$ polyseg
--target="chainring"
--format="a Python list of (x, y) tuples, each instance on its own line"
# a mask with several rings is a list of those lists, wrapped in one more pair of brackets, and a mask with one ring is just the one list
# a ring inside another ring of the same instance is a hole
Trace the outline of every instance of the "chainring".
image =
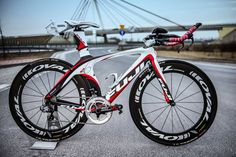
[(92, 123), (97, 124), (103, 124), (109, 121), (112, 115), (112, 112), (106, 112), (107, 109), (111, 107), (111, 105), (105, 98), (101, 97), (93, 97), (87, 101), (87, 104), (85, 109), (85, 113), (87, 117)]

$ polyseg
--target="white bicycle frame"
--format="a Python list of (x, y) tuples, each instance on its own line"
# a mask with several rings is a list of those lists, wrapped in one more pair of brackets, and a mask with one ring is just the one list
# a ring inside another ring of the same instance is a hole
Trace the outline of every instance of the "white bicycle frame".
[[(80, 53), (81, 58), (72, 68), (68, 70), (64, 76), (58, 82), (54, 88), (50, 91), (48, 96), (50, 97), (56, 93), (55, 90), (56, 91), (63, 88), (74, 76), (79, 75), (86, 77), (86, 79), (92, 80), (93, 82), (99, 86), (100, 84), (94, 72), (94, 66), (95, 64), (104, 60), (110, 59), (126, 55), (138, 54), (140, 55), (136, 61), (127, 70), (123, 75), (116, 79), (112, 86), (111, 85), (110, 89), (105, 95), (106, 100), (112, 103), (116, 98), (139, 73), (143, 70), (146, 65), (152, 66), (154, 70), (156, 75), (158, 75), (158, 81), (160, 82), (163, 89), (163, 94), (165, 98), (168, 103), (173, 100), (166, 83), (166, 81), (163, 74), (157, 61), (157, 57), (156, 52), (153, 47), (147, 48), (140, 48), (128, 50), (102, 56), (93, 58), (89, 60), (82, 63), (81, 62), (82, 59), (90, 55), (87, 45), (84, 33), (84, 31), (80, 31), (78, 32), (74, 32), (75, 37), (77, 37), (83, 45), (83, 48), (77, 53)], [(77, 48), (78, 50), (78, 45)]]

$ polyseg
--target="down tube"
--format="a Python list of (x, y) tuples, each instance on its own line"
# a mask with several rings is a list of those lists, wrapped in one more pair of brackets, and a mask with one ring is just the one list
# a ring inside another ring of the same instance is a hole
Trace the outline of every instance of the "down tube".
[(126, 70), (131, 72), (128, 72), (128, 74), (124, 74), (119, 82), (113, 87), (111, 89), (106, 95), (106, 98), (111, 104), (119, 95), (128, 85), (142, 70), (146, 65), (148, 63), (150, 63), (151, 64), (154, 59), (153, 55), (150, 54), (146, 56), (137, 64), (137, 59), (136, 61), (131, 67), (134, 65), (136, 65), (135, 67), (130, 70)]

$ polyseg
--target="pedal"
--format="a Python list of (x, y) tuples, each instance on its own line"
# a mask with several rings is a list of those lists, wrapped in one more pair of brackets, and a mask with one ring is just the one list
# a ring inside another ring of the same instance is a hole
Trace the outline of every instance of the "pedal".
[(113, 111), (118, 110), (120, 115), (122, 112), (123, 114), (122, 108), (123, 110), (123, 105), (119, 104), (116, 104), (112, 106), (112, 109)]

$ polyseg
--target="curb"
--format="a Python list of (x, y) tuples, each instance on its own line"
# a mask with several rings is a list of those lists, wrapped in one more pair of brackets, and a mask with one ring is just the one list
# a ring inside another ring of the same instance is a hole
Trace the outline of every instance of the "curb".
[(0, 65), (0, 69), (3, 68), (5, 68), (17, 66), (28, 64), (32, 62), (34, 61), (32, 61), (30, 62), (25, 62), (12, 64)]

